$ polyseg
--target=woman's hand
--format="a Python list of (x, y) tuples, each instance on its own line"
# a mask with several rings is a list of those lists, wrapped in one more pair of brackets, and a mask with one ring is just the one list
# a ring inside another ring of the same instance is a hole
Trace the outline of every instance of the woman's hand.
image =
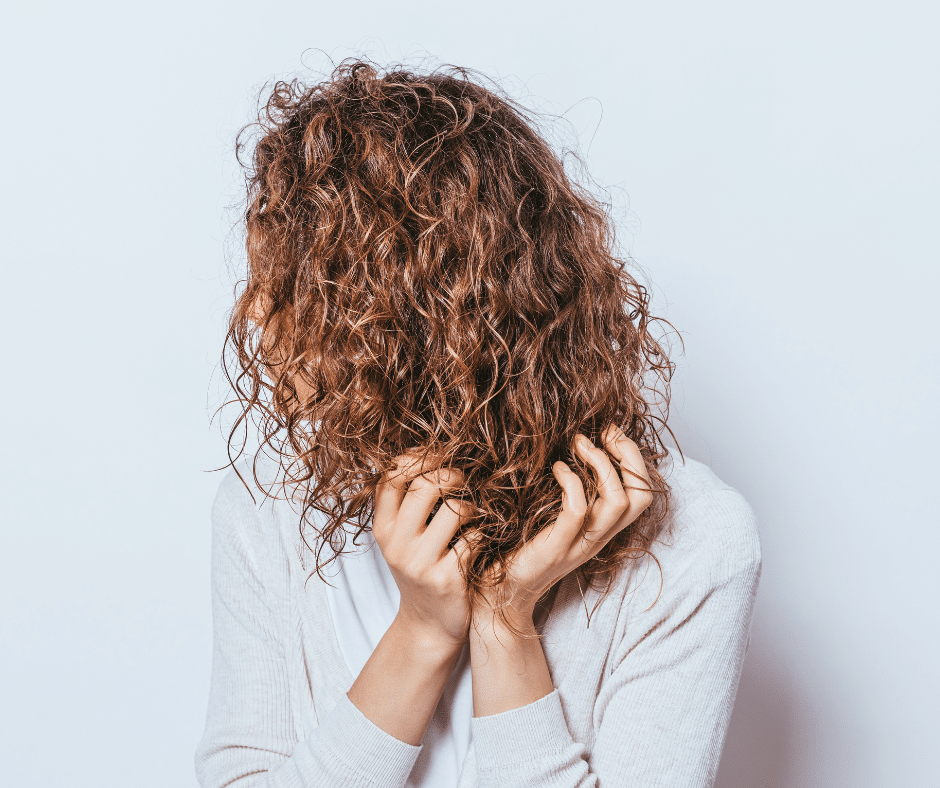
[[(651, 483), (639, 447), (615, 425), (609, 425), (602, 437), (606, 452), (580, 433), (575, 438), (572, 449), (592, 468), (598, 483), (598, 497), (588, 506), (581, 480), (564, 462), (554, 463), (553, 473), (563, 490), (561, 511), (553, 524), (541, 531), (514, 556), (507, 567), (507, 576), (501, 587), (503, 597), (508, 603), (505, 613), (511, 622), (523, 629), (531, 627), (536, 601), (559, 580), (595, 556), (614, 536), (633, 522), (652, 501)], [(498, 598), (497, 587), (484, 592), (485, 607), (473, 611), (474, 622), (491, 621)], [(616, 460), (620, 473), (608, 457), (608, 453)]]
[[(500, 586), (484, 590), (483, 601), (474, 607), (470, 645), (474, 714), (478, 717), (501, 713), (530, 704), (551, 693), (554, 688), (540, 639), (527, 636), (535, 634), (533, 615), (536, 602), (556, 582), (597, 554), (615, 535), (636, 519), (652, 500), (651, 484), (639, 448), (618, 427), (610, 426), (603, 435), (604, 446), (619, 466), (623, 480), (604, 450), (594, 445), (583, 435), (576, 436), (573, 449), (592, 468), (598, 482), (598, 497), (589, 507), (579, 477), (562, 462), (554, 463), (553, 472), (563, 490), (562, 510), (552, 525), (541, 531), (510, 560), (505, 581)], [(500, 592), (507, 603), (504, 612), (511, 627), (505, 626), (495, 611)]]
[(447, 680), (468, 637), (470, 614), (468, 595), (459, 567), (467, 545), (461, 539), (453, 549), (448, 549), (449, 542), (465, 519), (467, 504), (448, 498), (428, 525), (426, 520), (440, 497), (463, 482), (460, 471), (434, 468), (431, 460), (421, 461), (413, 450), (397, 459), (396, 469), (385, 475), (377, 486), (372, 532), (399, 588), (401, 597), (398, 613), (347, 693), (351, 702), (373, 723), (400, 741), (419, 746)]
[[(412, 632), (416, 639), (433, 646), (458, 650), (467, 640), (471, 614), (467, 590), (459, 567), (468, 546), (462, 539), (450, 550), (448, 545), (471, 511), (469, 504), (446, 496), (447, 491), (460, 487), (464, 477), (459, 470), (435, 468), (428, 471), (430, 460), (421, 461), (413, 451), (396, 458), (397, 468), (385, 476), (378, 485), (372, 531), (401, 593), (397, 624)], [(426, 524), (429, 515), (441, 496), (446, 498), (430, 523)]]

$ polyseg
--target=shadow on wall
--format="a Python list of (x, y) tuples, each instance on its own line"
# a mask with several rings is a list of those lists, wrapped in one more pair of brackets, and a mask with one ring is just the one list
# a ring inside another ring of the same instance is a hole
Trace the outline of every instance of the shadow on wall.
[(793, 710), (789, 695), (790, 689), (784, 677), (766, 655), (751, 648), (745, 660), (734, 708), (714, 788), (789, 788), (788, 767), (793, 736)]

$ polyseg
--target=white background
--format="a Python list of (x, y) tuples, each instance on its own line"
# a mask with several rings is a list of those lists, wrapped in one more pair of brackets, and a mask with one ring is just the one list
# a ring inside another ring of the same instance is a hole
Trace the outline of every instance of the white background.
[(623, 240), (653, 283), (660, 309), (683, 334), (672, 421), (683, 447), (744, 493), (759, 515), (765, 562), (749, 653), (718, 781), (719, 788), (853, 788), (938, 786), (938, 551), (937, 482), (940, 16), (937, 3), (791, 2), (378, 3), (362, 2), (19, 3), (0, 18), (2, 339), (2, 540), (0, 554), (0, 783), (21, 788), (194, 786), (192, 755), (204, 721), (210, 665), (209, 508), (220, 475), (203, 472), (223, 461), (223, 441), (208, 419), (220, 396), (217, 363), (233, 283), (222, 250), (238, 185), (231, 144), (264, 80), (323, 62), (315, 47), (337, 58), (364, 49), (383, 59), (424, 54), (480, 69), (558, 113), (569, 109), (596, 181), (613, 189)]

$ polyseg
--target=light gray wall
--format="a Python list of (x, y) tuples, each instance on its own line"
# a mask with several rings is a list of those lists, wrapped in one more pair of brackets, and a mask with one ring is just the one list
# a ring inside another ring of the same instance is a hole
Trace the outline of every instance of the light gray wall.
[(224, 206), (237, 192), (230, 145), (262, 80), (297, 69), (302, 51), (315, 46), (339, 57), (361, 46), (394, 57), (423, 52), (509, 79), (559, 112), (572, 108), (596, 180), (610, 187), (623, 214), (623, 239), (650, 277), (660, 306), (687, 342), (676, 383), (673, 425), (688, 455), (705, 461), (749, 499), (761, 520), (765, 567), (747, 662), (718, 783), (719, 788), (853, 788), (938, 786), (937, 479), (938, 183), (940, 13), (936, 3), (885, 2), (673, 3), (362, 2), (34, 3), (5, 8), (0, 25), (3, 361), (2, 544), (0, 551), (0, 780), (21, 787), (195, 785), (190, 759), (204, 719), (210, 653), (208, 509), (219, 477), (202, 471), (223, 462), (222, 441), (207, 419), (220, 394), (214, 371), (230, 289), (223, 258)]

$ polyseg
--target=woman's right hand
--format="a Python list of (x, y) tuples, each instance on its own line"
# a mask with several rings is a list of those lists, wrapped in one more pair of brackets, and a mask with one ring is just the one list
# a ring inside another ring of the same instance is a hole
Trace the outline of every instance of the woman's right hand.
[[(471, 616), (468, 594), (459, 566), (469, 546), (461, 538), (452, 549), (447, 546), (472, 511), (468, 503), (445, 496), (449, 490), (460, 489), (464, 475), (456, 469), (434, 468), (430, 459), (421, 460), (413, 450), (396, 458), (396, 469), (385, 474), (377, 486), (372, 532), (398, 586), (401, 596), (397, 622), (421, 640), (448, 649), (458, 650), (467, 641)], [(427, 519), (440, 497), (445, 499), (430, 523), (426, 525)]]
[[(347, 693), (350, 700), (370, 721), (392, 736), (413, 745), (419, 745), (465, 642), (469, 639), (470, 611), (468, 595), (459, 567), (467, 545), (462, 539), (450, 550), (449, 543), (465, 519), (468, 505), (445, 497), (448, 491), (463, 484), (460, 471), (437, 468), (430, 459), (420, 460), (414, 449), (396, 459), (396, 468), (384, 475), (377, 486), (372, 532), (400, 590), (399, 612)], [(428, 525), (428, 517), (441, 495), (445, 502)]]

